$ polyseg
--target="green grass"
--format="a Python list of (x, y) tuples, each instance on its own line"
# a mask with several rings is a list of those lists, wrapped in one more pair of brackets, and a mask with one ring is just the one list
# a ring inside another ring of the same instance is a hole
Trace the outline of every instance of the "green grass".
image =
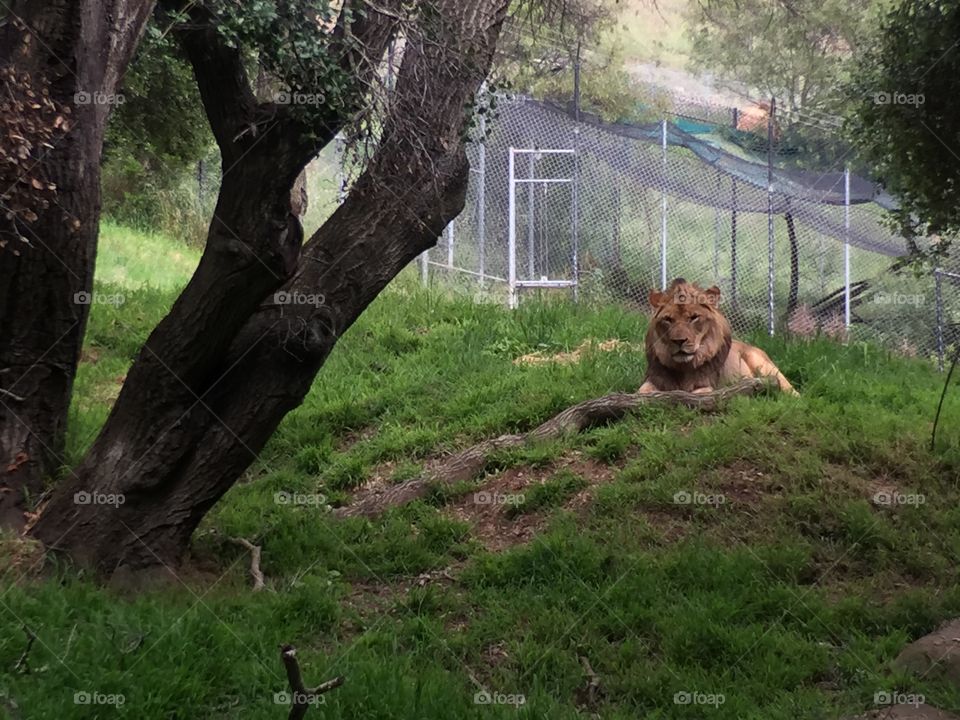
[[(0, 593), (0, 718), (15, 703), (27, 718), (277, 718), (286, 715), (273, 699), (286, 685), (276, 646), (295, 643), (309, 685), (339, 673), (347, 677), (315, 718), (505, 718), (519, 715), (512, 706), (476, 704), (474, 678), (491, 692), (525, 696), (524, 717), (779, 719), (836, 718), (870, 709), (876, 691), (915, 692), (946, 711), (960, 711), (960, 692), (935, 678), (905, 678), (888, 665), (903, 644), (960, 612), (955, 570), (960, 552), (960, 400), (947, 401), (937, 451), (928, 451), (931, 420), (943, 378), (927, 362), (901, 358), (869, 344), (756, 338), (803, 395), (735, 400), (720, 413), (706, 415), (679, 408), (647, 407), (628, 420), (546, 445), (496, 455), (486, 478), (459, 489), (472, 492), (512, 469), (536, 480), (507, 522), (545, 521), (533, 540), (495, 553), (485, 549), (468, 522), (447, 512), (444, 492), (373, 519), (336, 520), (324, 504), (282, 504), (276, 493), (322, 493), (334, 505), (374, 473), (394, 482), (414, 477), (427, 461), (481, 439), (530, 428), (573, 402), (638, 386), (645, 367), (640, 352), (589, 353), (576, 365), (517, 366), (511, 360), (531, 350), (568, 351), (588, 338), (640, 341), (645, 318), (619, 308), (526, 302), (515, 312), (419, 288), (414, 277), (402, 277), (344, 335), (302, 406), (288, 416), (260, 458), (205, 519), (178, 580), (135, 595), (97, 584), (66, 565), (37, 574), (7, 571)], [(69, 428), (70, 459), (76, 461), (104, 419), (130, 361), (190, 274), (169, 260), (179, 249), (163, 238), (107, 227), (98, 265), (97, 291), (126, 293), (123, 305), (94, 305)], [(246, 554), (223, 537), (244, 536), (262, 545), (267, 591), (250, 593)], [(607, 467), (611, 479), (591, 485), (591, 502), (572, 508), (568, 501), (594, 478), (564, 464), (574, 457)], [(598, 707), (577, 709), (586, 681), (580, 658), (585, 656), (602, 681)], [(925, 496), (920, 505), (882, 506), (871, 500), (882, 487)], [(123, 695), (123, 707), (74, 704), (76, 692)], [(718, 707), (675, 703), (678, 692), (725, 696)], [(36, 633), (28, 673), (13, 671), (26, 645), (24, 623)], [(422, 574), (447, 568), (453, 580), (418, 582)], [(711, 503), (679, 502), (676, 497), (711, 498)]]
[(199, 261), (200, 251), (195, 247), (152, 233), (137, 231), (105, 221), (101, 226), (96, 277), (99, 283), (109, 286), (119, 286), (125, 289), (155, 288), (169, 290), (181, 288)]

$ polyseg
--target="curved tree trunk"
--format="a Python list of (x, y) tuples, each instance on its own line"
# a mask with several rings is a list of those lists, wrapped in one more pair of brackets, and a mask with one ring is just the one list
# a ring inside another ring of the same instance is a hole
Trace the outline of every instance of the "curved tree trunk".
[[(467, 110), (489, 69), (499, 31), (506, 12), (507, 0), (441, 0), (416, 31), (410, 29), (396, 91), (376, 154), (343, 203), (303, 249), (297, 270), (281, 289), (290, 297), (307, 299), (304, 303), (261, 300), (272, 288), (257, 287), (256, 307), (228, 341), (221, 322), (233, 327), (242, 311), (227, 306), (214, 316), (217, 349), (192, 362), (183, 354), (192, 344), (163, 337), (159, 326), (136, 363), (147, 363), (146, 352), (179, 362), (190, 392), (175, 390), (172, 403), (165, 363), (155, 363), (156, 377), (132, 370), (110, 419), (76, 474), (62, 485), (44, 510), (32, 533), (44, 542), (108, 573), (121, 565), (132, 567), (178, 562), (201, 518), (250, 464), (287, 412), (299, 405), (338, 338), (377, 295), (411, 260), (435, 243), (443, 228), (464, 206), (468, 172), (464, 143)], [(242, 288), (221, 295), (209, 287), (209, 275), (204, 283), (194, 278), (201, 301), (209, 297), (242, 305), (251, 301)], [(75, 492), (123, 497), (122, 505), (73, 503)], [(248, 199), (256, 184), (233, 190)], [(287, 193), (297, 172), (285, 176)], [(203, 317), (206, 306), (193, 307), (192, 313)], [(196, 336), (198, 326), (187, 324), (185, 331)], [(197, 271), (214, 273), (219, 265)], [(181, 350), (171, 355), (167, 343)]]
[(89, 309), (100, 211), (100, 160), (106, 124), (120, 78), (130, 60), (152, 10), (153, 0), (78, 0), (59, 2), (21, 0), (11, 3), (9, 19), (0, 32), (0, 65), (11, 65), (19, 75), (29, 76), (34, 87), (49, 86), (50, 97), (63, 111), (69, 130), (48, 147), (38, 145), (30, 159), (30, 177), (55, 185), (55, 195), (47, 208), (36, 208), (37, 220), (16, 223), (16, 231), (28, 241), (11, 240), (0, 252), (0, 462), (0, 478), (7, 491), (0, 493), (0, 525), (21, 528), (26, 500), (39, 494), (46, 479), (62, 465), (64, 430)]

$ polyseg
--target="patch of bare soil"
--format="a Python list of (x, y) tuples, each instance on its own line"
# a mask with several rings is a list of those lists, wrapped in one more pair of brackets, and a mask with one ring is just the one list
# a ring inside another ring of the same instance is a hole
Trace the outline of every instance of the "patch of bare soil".
[(751, 464), (741, 460), (737, 460), (732, 463), (717, 470), (715, 476), (711, 483), (711, 491), (715, 490), (718, 494), (723, 495), (726, 505), (739, 509), (757, 508), (764, 499), (772, 494), (778, 494), (784, 490), (783, 486), (773, 481), (771, 477)]
[(373, 438), (377, 432), (377, 426), (368, 426), (357, 430), (351, 431), (338, 438), (335, 444), (335, 449), (339, 452), (346, 452), (354, 445), (360, 442), (364, 442)]
[(480, 488), (449, 503), (445, 509), (446, 515), (471, 525), (471, 534), (489, 550), (497, 552), (530, 541), (546, 527), (549, 511), (524, 513), (512, 516), (509, 511), (532, 487), (546, 482), (560, 470), (568, 470), (586, 479), (588, 486), (567, 500), (562, 507), (577, 512), (589, 505), (594, 487), (609, 481), (618, 470), (616, 466), (606, 465), (586, 457), (580, 452), (573, 452), (539, 469), (525, 466), (510, 468), (488, 478)]
[(439, 568), (421, 573), (416, 576), (388, 581), (375, 580), (351, 582), (349, 591), (344, 598), (343, 604), (354, 612), (354, 619), (344, 621), (337, 642), (341, 642), (346, 637), (360, 634), (378, 618), (388, 615), (398, 616), (405, 612), (397, 606), (413, 589), (431, 586), (441, 587), (452, 586), (457, 582), (457, 576), (464, 564), (458, 563), (443, 568)]

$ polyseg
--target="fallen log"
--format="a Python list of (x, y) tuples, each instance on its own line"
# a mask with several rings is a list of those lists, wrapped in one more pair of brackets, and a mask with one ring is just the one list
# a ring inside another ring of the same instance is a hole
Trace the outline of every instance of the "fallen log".
[(715, 410), (732, 397), (755, 395), (776, 390), (776, 383), (766, 378), (748, 378), (708, 393), (693, 393), (682, 391), (661, 391), (643, 394), (633, 393), (617, 393), (581, 402), (566, 409), (527, 433), (502, 435), (482, 442), (435, 463), (419, 477), (385, 489), (381, 492), (369, 495), (354, 503), (334, 510), (334, 515), (340, 517), (367, 517), (376, 516), (391, 507), (405, 504), (425, 495), (438, 486), (448, 486), (475, 478), (486, 466), (492, 454), (502, 450), (557, 438), (581, 432), (591, 427), (619, 420), (638, 408), (653, 404), (678, 405), (706, 412)]

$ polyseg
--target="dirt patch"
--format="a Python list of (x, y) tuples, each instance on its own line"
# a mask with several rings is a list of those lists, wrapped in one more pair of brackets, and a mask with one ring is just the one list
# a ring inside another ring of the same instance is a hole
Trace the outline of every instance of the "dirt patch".
[(346, 452), (356, 444), (370, 440), (377, 434), (377, 426), (368, 426), (358, 430), (350, 431), (336, 439), (335, 448), (337, 452)]
[(579, 362), (583, 354), (590, 352), (609, 352), (642, 351), (644, 346), (615, 339), (601, 341), (586, 339), (574, 351), (551, 354), (540, 352), (530, 353), (516, 358), (512, 361), (514, 365), (535, 365), (548, 363), (571, 364)]
[(717, 469), (711, 483), (711, 488), (724, 497), (725, 503), (735, 509), (740, 508), (757, 507), (765, 498), (783, 491), (783, 486), (775, 482), (769, 475), (747, 462), (738, 460), (728, 465)]
[(606, 465), (586, 457), (580, 452), (573, 452), (543, 467), (537, 468), (522, 466), (507, 469), (488, 478), (480, 488), (456, 499), (446, 506), (444, 513), (471, 526), (471, 534), (489, 550), (497, 552), (531, 540), (546, 527), (551, 510), (511, 515), (510, 510), (535, 485), (544, 484), (559, 471), (567, 470), (581, 476), (589, 485), (563, 502), (563, 508), (578, 512), (589, 506), (594, 487), (610, 481), (618, 470), (616, 466)]
[[(342, 605), (353, 611), (353, 618), (345, 621), (337, 638), (337, 642), (362, 633), (376, 619), (387, 615), (400, 616), (407, 612), (398, 606), (412, 589), (430, 586), (447, 587), (456, 584), (459, 573), (465, 565), (461, 562), (421, 573), (414, 577), (402, 578), (385, 582), (375, 580), (351, 582), (349, 590), (343, 598)], [(463, 627), (468, 623), (464, 619)]]

